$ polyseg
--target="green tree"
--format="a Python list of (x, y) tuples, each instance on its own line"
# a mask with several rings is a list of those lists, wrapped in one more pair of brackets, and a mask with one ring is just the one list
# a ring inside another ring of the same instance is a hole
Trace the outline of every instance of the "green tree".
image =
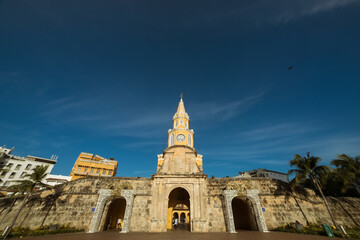
[(338, 174), (342, 181), (342, 186), (341, 190), (343, 194), (345, 192), (350, 188), (354, 187), (359, 194), (360, 194), (360, 156), (357, 156), (353, 158), (348, 155), (344, 154), (342, 154), (337, 156), (337, 159), (334, 160), (330, 163), (338, 168), (337, 169)]
[(296, 167), (296, 169), (290, 169), (288, 172), (288, 176), (295, 175), (291, 182), (291, 186), (296, 186), (304, 184), (307, 180), (311, 180), (315, 187), (320, 193), (322, 198), (331, 218), (334, 225), (337, 226), (332, 213), (329, 207), (326, 199), (322, 191), (321, 187), (321, 183), (325, 184), (327, 174), (330, 172), (331, 168), (328, 166), (323, 165), (319, 166), (319, 162), (322, 161), (320, 157), (313, 156), (307, 151), (307, 155), (303, 157), (298, 154), (295, 155), (294, 159), (289, 162), (291, 167)]
[(36, 166), (33, 170), (32, 168), (32, 173), (26, 175), (24, 176), (29, 178), (27, 180), (23, 180), (17, 181), (20, 183), (16, 185), (11, 186), (14, 190), (22, 192), (24, 194), (24, 198), (20, 204), (19, 208), (15, 215), (15, 216), (10, 225), (10, 229), (13, 227), (20, 213), (26, 204), (27, 202), (34, 193), (42, 187), (46, 187), (47, 185), (42, 182), (45, 178), (47, 174), (46, 172), (49, 166), (45, 166), (41, 165), (42, 166)]

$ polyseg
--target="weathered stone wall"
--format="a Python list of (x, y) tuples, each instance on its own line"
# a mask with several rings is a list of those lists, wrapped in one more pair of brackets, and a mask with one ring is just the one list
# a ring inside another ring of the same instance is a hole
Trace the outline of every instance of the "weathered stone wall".
[[(32, 198), (21, 212), (14, 226), (36, 228), (42, 225), (58, 224), (67, 224), (71, 226), (84, 229), (88, 232), (94, 214), (91, 210), (96, 207), (98, 201), (100, 189), (113, 189), (119, 186), (127, 186), (135, 192), (130, 224), (130, 231), (153, 231), (152, 223), (155, 219), (150, 215), (159, 210), (153, 206), (160, 206), (153, 194), (154, 179), (148, 178), (131, 178), (114, 177), (110, 178), (82, 178), (61, 186), (51, 191), (43, 191), (40, 196)], [(205, 187), (206, 191), (202, 193), (205, 200), (205, 211), (198, 220), (205, 224), (201, 231), (218, 232), (229, 231), (226, 218), (226, 211), (224, 201), (224, 190), (231, 189), (237, 189), (239, 196), (251, 189), (258, 191), (261, 207), (265, 210), (263, 214), (268, 230), (273, 229), (284, 224), (293, 223), (297, 220), (303, 223), (309, 222), (314, 223), (331, 223), (330, 217), (321, 199), (310, 190), (306, 190), (301, 193), (290, 192), (287, 184), (276, 180), (266, 179), (249, 179), (211, 178), (205, 180)], [(352, 226), (360, 224), (360, 198), (335, 198), (329, 197), (328, 202), (338, 224)], [(0, 201), (0, 222), (0, 230), (10, 224), (17, 211), (22, 199), (19, 198), (8, 214), (7, 211), (12, 202), (3, 197)], [(167, 208), (167, 196), (165, 196), (162, 208)], [(103, 225), (106, 208), (101, 217)], [(190, 191), (192, 197), (196, 192)], [(168, 179), (164, 179), (168, 185)], [(173, 185), (181, 186), (180, 181), (177, 185)], [(200, 204), (195, 202), (192, 204)]]
[[(53, 190), (47, 190), (43, 192), (38, 196), (31, 199), (21, 212), (15, 223), (15, 227), (25, 227), (36, 228), (44, 225), (57, 224), (65, 224), (88, 231), (90, 226), (91, 221), (94, 214), (91, 210), (96, 206), (98, 198), (98, 193), (99, 189), (105, 189), (115, 185), (120, 185), (124, 183), (129, 183), (142, 194), (143, 189), (148, 189), (149, 179), (143, 178), (121, 178), (114, 177), (110, 178), (84, 178), (72, 181)], [(12, 207), (10, 212), (6, 213), (12, 203), (6, 198), (0, 200), (0, 221), (5, 217), (0, 224), (0, 229), (3, 229), (10, 224), (17, 212), (23, 198), (17, 200), (16, 204)], [(141, 214), (136, 211), (140, 208), (135, 207), (135, 214)], [(133, 222), (137, 222), (136, 216)]]
[[(293, 192), (289, 191), (289, 185), (277, 180), (262, 178), (264, 179), (250, 179), (236, 180), (243, 185), (250, 185), (259, 190), (259, 196), (262, 208), (265, 208), (263, 214), (265, 218), (268, 229), (271, 230), (284, 224), (293, 223), (296, 221), (306, 224), (306, 222), (315, 223), (323, 223), (332, 224), (330, 216), (321, 198), (315, 194), (312, 190), (307, 189), (300, 192)], [(360, 198), (341, 198), (327, 197), (327, 200), (336, 222), (339, 225), (354, 226), (360, 224)]]
[(134, 181), (133, 186), (135, 191), (135, 195), (130, 226), (130, 231), (141, 232), (146, 232), (150, 230), (150, 209), (152, 205), (151, 188), (152, 184), (151, 186), (152, 180), (146, 181)]
[(225, 208), (222, 194), (222, 190), (225, 186), (223, 181), (216, 179), (208, 179), (207, 184), (207, 192), (208, 196), (207, 201), (208, 225), (209, 232), (226, 232), (225, 214), (224, 210)]
[[(306, 222), (315, 223), (325, 223), (332, 224), (330, 216), (321, 198), (315, 194), (312, 190), (307, 189), (300, 192), (293, 192), (289, 191), (289, 185), (280, 181), (267, 178), (249, 179), (215, 178), (208, 179), (208, 195), (213, 197), (222, 198), (222, 191), (229, 188), (229, 186), (238, 186), (239, 194), (243, 193), (250, 189), (258, 189), (261, 207), (265, 210), (263, 213), (266, 223), (268, 229), (271, 230), (284, 224), (293, 223), (296, 221), (306, 224)], [(327, 200), (335, 218), (336, 223), (340, 225), (353, 226), (360, 224), (360, 198), (340, 198), (328, 197)], [(216, 215), (216, 220), (211, 216), (217, 210), (212, 208), (215, 204), (212, 206), (208, 201), (209, 225), (212, 225), (214, 231), (221, 231), (226, 224), (225, 210), (222, 206), (221, 213), (224, 215), (220, 218), (220, 213)], [(224, 198), (221, 203), (224, 204)], [(212, 222), (217, 221), (217, 223)]]

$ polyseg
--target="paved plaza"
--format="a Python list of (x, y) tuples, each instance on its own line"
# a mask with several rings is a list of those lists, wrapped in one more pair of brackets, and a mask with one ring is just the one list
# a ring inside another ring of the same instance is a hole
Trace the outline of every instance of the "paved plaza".
[[(24, 239), (33, 240), (105, 240), (109, 239), (114, 240), (241, 240), (310, 240), (324, 240), (329, 238), (325, 236), (321, 236), (298, 234), (285, 233), (277, 232), (273, 232), (263, 233), (255, 231), (241, 231), (237, 233), (193, 233), (180, 231), (176, 232), (158, 233), (130, 233), (122, 234), (115, 231), (106, 231), (108, 232), (88, 233), (76, 233), (53, 235), (33, 237), (27, 237)], [(339, 239), (337, 238), (331, 238), (334, 239)]]

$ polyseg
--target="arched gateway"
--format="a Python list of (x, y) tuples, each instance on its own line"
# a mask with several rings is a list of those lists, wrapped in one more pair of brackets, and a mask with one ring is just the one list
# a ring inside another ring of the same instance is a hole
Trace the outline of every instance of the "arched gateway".
[(173, 219), (177, 219), (178, 224), (178, 228), (181, 229), (190, 231), (190, 220), (185, 217), (186, 215), (190, 216), (190, 196), (188, 192), (184, 188), (178, 187), (171, 191), (170, 195), (169, 193), (168, 204), (167, 225), (167, 230), (171, 230), (173, 226), (172, 225)]
[(249, 199), (245, 198), (235, 197), (232, 201), (232, 209), (234, 222), (235, 230), (258, 230), (257, 224), (256, 222), (254, 210), (252, 204), (252, 203)]
[[(108, 213), (103, 215), (102, 224), (103, 225), (102, 230), (109, 230), (119, 228), (121, 229), (123, 225), (125, 213), (126, 206), (126, 202), (125, 198), (117, 198), (109, 202), (105, 208), (104, 213)], [(120, 226), (118, 225), (118, 221), (120, 221)]]

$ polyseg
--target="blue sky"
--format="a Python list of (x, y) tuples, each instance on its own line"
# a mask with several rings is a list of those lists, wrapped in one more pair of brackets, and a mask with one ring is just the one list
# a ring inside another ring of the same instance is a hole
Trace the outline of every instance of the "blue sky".
[(323, 158), (323, 163), (327, 163), (338, 154), (345, 153), (355, 156), (360, 154), (360, 93), (360, 0), (331, 0), (175, 1), (122, 1), (116, 0), (94, 1), (0, 0), (0, 100), (2, 110), (0, 114), (0, 145), (15, 146), (14, 155), (50, 157), (53, 153), (60, 157), (52, 173), (68, 175), (80, 151), (94, 153), (108, 158), (113, 157), (119, 161), (118, 176), (149, 176), (156, 171), (157, 156), (167, 147), (167, 131), (170, 127), (182, 91), (195, 135), (195, 147), (204, 156), (204, 172), (210, 176), (234, 176), (240, 171), (264, 168), (285, 172), (289, 169), (288, 163), (296, 153), (304, 154), (308, 151)]

